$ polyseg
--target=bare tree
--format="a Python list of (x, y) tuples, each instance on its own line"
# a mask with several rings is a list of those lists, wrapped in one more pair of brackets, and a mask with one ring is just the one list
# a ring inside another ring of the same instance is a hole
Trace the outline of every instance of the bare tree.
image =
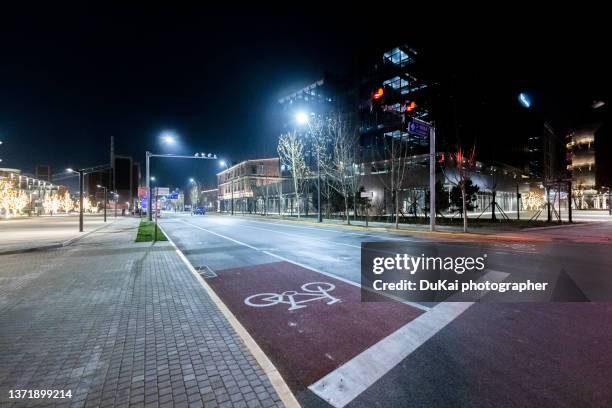
[(358, 142), (357, 137), (357, 133), (352, 123), (347, 116), (340, 113), (338, 113), (329, 117), (328, 128), (328, 133), (332, 146), (332, 151), (331, 160), (325, 163), (325, 171), (331, 180), (330, 186), (340, 193), (344, 200), (345, 213), (347, 224), (350, 224), (349, 207), (349, 200), (352, 200), (354, 205), (354, 198), (360, 187), (355, 164)]
[[(326, 173), (325, 169), (329, 167), (331, 158), (330, 146), (331, 142), (330, 133), (330, 117), (327, 115), (312, 115), (308, 123), (309, 130), (311, 141), (312, 156), (315, 162), (314, 170), (316, 173), (317, 181), (316, 183), (319, 196), (329, 202), (328, 186), (329, 180), (325, 177)], [(323, 213), (322, 208), (317, 208), (318, 212)], [(317, 207), (321, 206), (321, 202), (317, 202)]]
[(198, 185), (199, 184), (195, 183), (194, 184), (190, 190), (190, 200), (192, 207), (192, 212), (199, 204), (200, 190)]
[[(380, 153), (382, 157), (379, 158), (379, 162), (382, 162), (385, 168), (384, 174), (379, 178), (386, 189), (391, 191), (393, 204), (393, 212), (395, 216), (395, 227), (399, 229), (400, 204), (400, 192), (406, 176), (411, 154), (411, 149), (404, 132), (398, 131), (396, 134), (386, 135), (376, 140), (377, 146), (376, 151)], [(385, 174), (389, 174), (388, 178)]]
[(468, 152), (466, 154), (460, 146), (456, 152), (450, 153), (450, 159), (447, 163), (447, 167), (443, 169), (446, 180), (460, 189), (461, 193), (462, 203), (463, 231), (467, 233), (468, 229), (466, 186), (475, 165), (475, 146)]
[(301, 139), (298, 137), (296, 132), (289, 132), (280, 136), (278, 146), (278, 152), (282, 163), (290, 169), (294, 186), (296, 199), (297, 213), (298, 220), (300, 217), (300, 198), (302, 189), (308, 173), (304, 157), (304, 145)]

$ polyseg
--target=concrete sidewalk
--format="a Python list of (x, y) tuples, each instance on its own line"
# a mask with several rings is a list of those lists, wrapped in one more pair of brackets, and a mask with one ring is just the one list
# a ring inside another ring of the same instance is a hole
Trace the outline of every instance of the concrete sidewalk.
[[(66, 247), (42, 251), (2, 256), (0, 273), (0, 406), (185, 406), (228, 407), (283, 406), (269, 380), (226, 319), (184, 264), (170, 243), (133, 243), (139, 219), (125, 218)], [(72, 390), (71, 399), (9, 399), (9, 390)]]

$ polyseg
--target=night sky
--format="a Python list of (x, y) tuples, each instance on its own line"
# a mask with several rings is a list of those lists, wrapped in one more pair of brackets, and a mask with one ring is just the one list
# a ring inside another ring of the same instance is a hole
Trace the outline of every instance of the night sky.
[[(301, 9), (276, 11), (249, 9), (219, 10), (183, 8), (108, 8), (32, 9), (26, 10), (4, 10), (0, 15), (0, 131), (2, 167), (14, 167), (33, 173), (35, 164), (50, 164), (57, 173), (67, 167), (92, 166), (108, 162), (110, 136), (115, 136), (116, 152), (131, 155), (144, 165), (144, 151), (193, 153), (197, 151), (214, 153), (230, 161), (276, 155), (278, 98), (318, 79), (325, 72), (351, 72), (356, 56), (367, 50), (403, 42), (416, 46), (429, 61), (431, 80), (453, 80), (460, 100), (459, 121), (467, 129), (475, 129), (473, 123), (487, 123), (487, 131), (477, 126), (482, 138), (491, 137), (488, 128), (493, 118), (501, 120), (516, 106), (515, 91), (525, 89), (532, 93), (535, 106), (562, 132), (580, 121), (592, 100), (609, 98), (609, 51), (605, 27), (596, 20), (597, 10), (560, 19), (547, 15), (509, 17), (508, 22), (462, 18), (444, 19), (440, 17), (403, 22), (399, 15), (369, 13), (354, 15), (319, 9), (316, 14)], [(211, 185), (219, 168), (215, 162), (185, 161), (157, 161), (152, 171), (164, 185), (183, 187), (191, 176)], [(180, 144), (171, 151), (159, 143), (159, 132), (171, 129), (180, 136)], [(479, 115), (487, 115), (489, 122), (476, 120)]]

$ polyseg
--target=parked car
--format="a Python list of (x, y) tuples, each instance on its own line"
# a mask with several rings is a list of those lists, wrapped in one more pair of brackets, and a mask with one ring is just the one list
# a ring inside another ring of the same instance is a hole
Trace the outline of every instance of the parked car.
[(198, 207), (193, 211), (194, 215), (205, 215), (206, 211), (204, 207)]

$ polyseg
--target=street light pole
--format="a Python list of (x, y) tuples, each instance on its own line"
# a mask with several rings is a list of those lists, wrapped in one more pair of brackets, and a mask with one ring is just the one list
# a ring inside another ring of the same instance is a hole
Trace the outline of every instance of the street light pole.
[(79, 177), (79, 186), (80, 190), (79, 203), (79, 232), (83, 232), (83, 201), (84, 179), (84, 174), (83, 170), (78, 169)]
[(234, 178), (232, 177), (230, 178), (231, 190), (231, 215), (234, 215)]
[(104, 191), (104, 222), (107, 222), (107, 187), (99, 185), (97, 185), (98, 188), (102, 188)]
[(146, 160), (146, 180), (147, 202), (147, 206), (148, 220), (152, 222), (152, 213), (151, 206), (152, 202), (151, 198), (150, 181), (150, 162), (151, 152), (147, 151), (145, 152)]
[[(146, 174), (146, 189), (149, 193), (148, 200), (148, 217), (149, 221), (152, 221), (151, 203), (152, 199), (150, 192), (150, 173), (149, 175), (150, 167), (150, 157), (170, 158), (210, 160), (217, 160), (217, 155), (215, 154), (196, 153), (192, 156), (185, 155), (169, 154), (155, 154), (147, 151), (145, 152)], [(166, 143), (172, 143), (171, 136), (164, 136)]]
[(321, 192), (320, 188), (321, 184), (320, 163), (320, 153), (318, 147), (317, 150), (317, 198), (318, 218), (318, 222), (321, 223), (322, 221), (321, 200)]

